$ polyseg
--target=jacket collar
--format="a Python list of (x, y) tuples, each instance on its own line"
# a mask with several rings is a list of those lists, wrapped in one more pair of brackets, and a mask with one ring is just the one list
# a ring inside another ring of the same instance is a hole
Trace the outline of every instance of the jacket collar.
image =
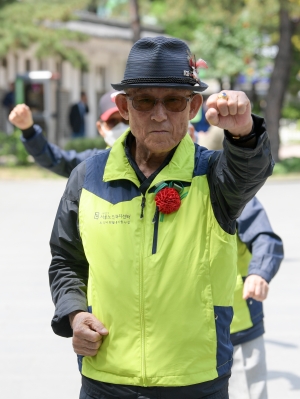
[[(194, 159), (195, 149), (193, 141), (187, 133), (179, 144), (169, 164), (165, 166), (152, 182), (151, 186), (163, 181), (168, 181), (172, 180), (190, 182), (192, 181), (194, 166)], [(127, 129), (114, 144), (110, 152), (105, 169), (103, 179), (105, 182), (122, 179), (130, 180), (138, 186), (140, 186), (140, 183), (134, 171), (129, 162), (125, 153), (125, 145), (126, 139), (131, 129)]]

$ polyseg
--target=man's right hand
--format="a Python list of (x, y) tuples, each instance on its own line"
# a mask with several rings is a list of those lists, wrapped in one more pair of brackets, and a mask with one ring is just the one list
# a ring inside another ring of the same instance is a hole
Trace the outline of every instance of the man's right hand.
[(21, 130), (25, 130), (29, 128), (33, 125), (33, 121), (32, 114), (30, 109), (27, 105), (23, 104), (18, 104), (18, 105), (14, 107), (12, 111), (10, 113), (8, 118), (11, 123)]
[(108, 334), (108, 330), (104, 326), (93, 314), (86, 312), (74, 312), (69, 315), (70, 324), (73, 330), (73, 337), (72, 341), (74, 350), (76, 354), (84, 356), (92, 356), (96, 355), (102, 343), (102, 337)]

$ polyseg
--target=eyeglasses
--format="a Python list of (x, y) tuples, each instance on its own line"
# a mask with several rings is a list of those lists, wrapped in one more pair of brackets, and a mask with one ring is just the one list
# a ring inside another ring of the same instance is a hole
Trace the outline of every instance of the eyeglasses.
[(186, 107), (188, 102), (192, 99), (193, 95), (189, 96), (189, 97), (169, 95), (161, 99), (156, 98), (153, 96), (144, 94), (140, 94), (133, 97), (126, 96), (132, 101), (133, 108), (139, 111), (146, 112), (151, 111), (158, 102), (160, 102), (163, 104), (167, 111), (174, 112), (182, 112)]

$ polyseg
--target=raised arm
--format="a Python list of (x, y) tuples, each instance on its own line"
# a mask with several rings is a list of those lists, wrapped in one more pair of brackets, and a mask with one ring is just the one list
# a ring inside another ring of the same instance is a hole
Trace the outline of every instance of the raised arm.
[(240, 215), (247, 202), (251, 200), (272, 173), (274, 162), (271, 155), (270, 144), (263, 118), (252, 115), (250, 101), (243, 92), (225, 91), (228, 99), (220, 98), (216, 95), (211, 96), (207, 101), (208, 110), (206, 116), (210, 123), (223, 129), (225, 133), (224, 150), (215, 152), (211, 157), (209, 164), (208, 179), (210, 187), (212, 202), (215, 214), (221, 226), (233, 235), (235, 231), (235, 221)]
[(44, 135), (42, 134), (42, 130), (40, 126), (33, 123), (32, 114), (29, 107), (24, 104), (18, 104), (11, 112), (9, 116), (9, 121), (22, 131), (22, 137), (21, 139), (26, 150), (34, 159), (37, 164), (61, 176), (68, 177), (74, 168), (85, 159), (96, 154), (100, 150), (94, 149), (88, 150), (78, 153), (74, 150), (66, 151), (55, 145), (48, 142)]

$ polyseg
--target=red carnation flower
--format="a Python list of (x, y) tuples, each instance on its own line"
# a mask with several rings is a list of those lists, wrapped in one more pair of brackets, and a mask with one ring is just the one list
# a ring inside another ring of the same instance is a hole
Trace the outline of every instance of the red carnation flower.
[(165, 187), (157, 193), (155, 197), (155, 201), (159, 211), (164, 214), (169, 214), (178, 210), (181, 204), (180, 194), (179, 194), (177, 190), (173, 188)]

